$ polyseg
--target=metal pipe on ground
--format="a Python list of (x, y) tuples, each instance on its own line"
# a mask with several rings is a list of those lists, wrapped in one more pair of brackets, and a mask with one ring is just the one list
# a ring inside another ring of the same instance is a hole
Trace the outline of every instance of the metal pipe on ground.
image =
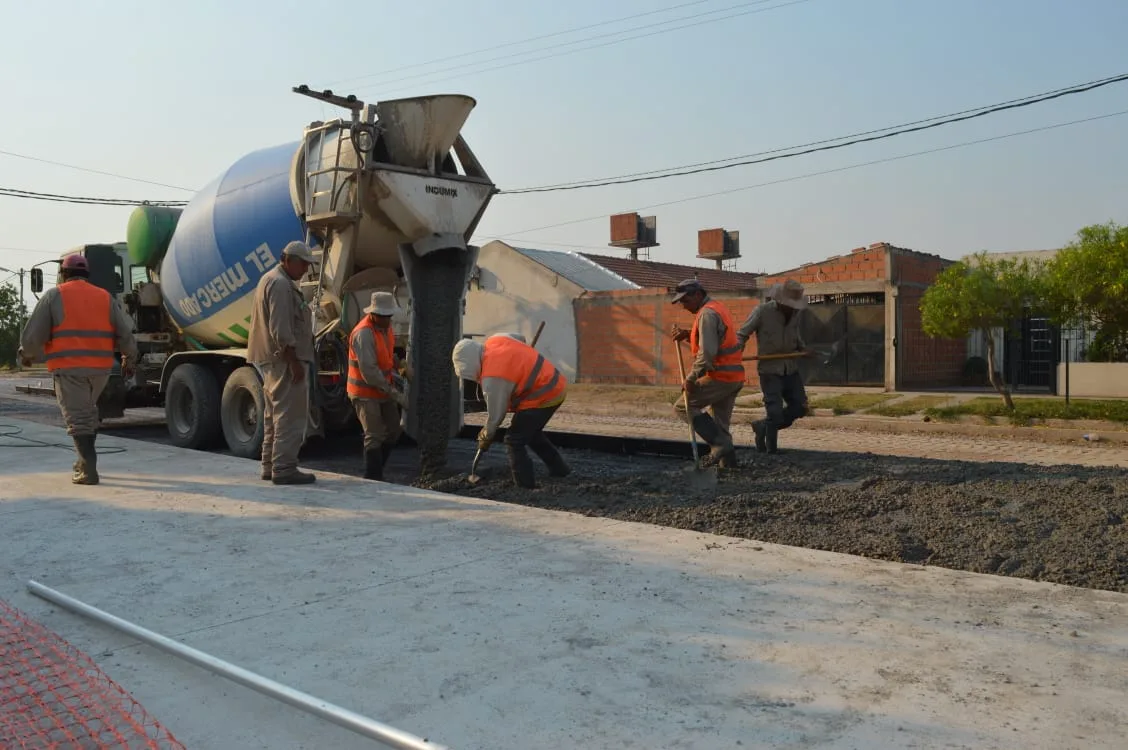
[(451, 750), (442, 746), (276, 682), (103, 611), (30, 579), (26, 586), (31, 593), (70, 611), (94, 620), (230, 680), (363, 736), (401, 750)]

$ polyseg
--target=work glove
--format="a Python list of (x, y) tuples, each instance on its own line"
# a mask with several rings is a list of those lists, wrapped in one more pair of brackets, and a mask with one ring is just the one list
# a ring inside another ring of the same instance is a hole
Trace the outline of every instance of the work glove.
[(478, 434), (477, 439), (478, 449), (483, 452), (487, 452), (493, 441), (493, 435), (489, 434), (486, 428), (483, 427)]
[(33, 363), (32, 359), (24, 355), (24, 350), (20, 347), (17, 354), (21, 363), (21, 366), (26, 368), (31, 366)]

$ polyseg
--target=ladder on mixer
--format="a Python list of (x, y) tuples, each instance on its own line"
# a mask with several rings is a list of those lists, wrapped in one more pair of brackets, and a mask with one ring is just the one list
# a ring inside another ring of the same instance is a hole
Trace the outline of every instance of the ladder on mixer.
[[(324, 254), (333, 233), (351, 226), (360, 220), (360, 193), (362, 182), (363, 161), (358, 159), (355, 167), (342, 166), (341, 159), (348, 128), (340, 119), (306, 128), (304, 141), (305, 197), (303, 209), (306, 227), (305, 242), (310, 247), (317, 262), (317, 280), (302, 281), (301, 288), (315, 288), (312, 301), (315, 306), (320, 300), (325, 265)], [(325, 145), (331, 135), (335, 135), (330, 165), (325, 165)], [(324, 242), (317, 247), (313, 246), (315, 230), (323, 230)], [(351, 200), (342, 205), (342, 192), (347, 196), (350, 185), (353, 189)], [(327, 181), (330, 186), (319, 190)]]

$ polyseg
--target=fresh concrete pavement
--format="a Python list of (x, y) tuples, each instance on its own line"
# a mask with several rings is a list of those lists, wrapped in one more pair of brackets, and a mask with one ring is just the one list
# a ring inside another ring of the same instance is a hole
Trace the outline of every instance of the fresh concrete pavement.
[[(1, 597), (83, 649), (190, 748), (372, 748), (375, 744), (35, 598), (24, 589), (28, 578), (270, 678), (455, 749), (562, 748), (1123, 748), (1128, 723), (1128, 595), (898, 564), (482, 501), (327, 474), (311, 487), (278, 488), (258, 480), (254, 462), (109, 437), (99, 445), (126, 449), (101, 458), (102, 485), (78, 488), (68, 483), (72, 453), (0, 438)], [(4, 417), (25, 438), (65, 444), (59, 428)]]

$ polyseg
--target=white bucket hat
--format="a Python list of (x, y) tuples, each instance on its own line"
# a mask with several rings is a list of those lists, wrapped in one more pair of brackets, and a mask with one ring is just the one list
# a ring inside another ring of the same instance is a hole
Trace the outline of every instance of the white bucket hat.
[(374, 292), (371, 296), (371, 304), (362, 311), (366, 314), (373, 314), (379, 316), (389, 317), (394, 315), (398, 309), (396, 301), (393, 295), (388, 292)]
[(771, 290), (769, 294), (771, 300), (777, 303), (797, 310), (805, 308), (807, 304), (804, 292), (804, 287), (798, 282), (793, 279), (787, 279), (785, 282), (776, 284)]
[(304, 242), (298, 241), (292, 241), (285, 246), (280, 254), (284, 257), (290, 257), (299, 259), (311, 264), (315, 264), (316, 260), (312, 253), (311, 249)]

